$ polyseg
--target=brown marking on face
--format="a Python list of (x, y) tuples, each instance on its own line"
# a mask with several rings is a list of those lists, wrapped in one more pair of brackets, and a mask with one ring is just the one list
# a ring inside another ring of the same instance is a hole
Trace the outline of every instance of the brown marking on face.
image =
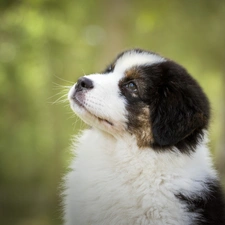
[(136, 79), (140, 77), (140, 72), (137, 67), (133, 67), (125, 71), (125, 77), (128, 78), (132, 79)]
[(149, 147), (152, 142), (153, 144), (153, 137), (151, 128), (150, 117), (150, 111), (148, 107), (145, 107), (140, 110), (140, 114), (135, 118), (134, 122), (135, 126), (132, 126), (131, 129), (134, 135), (136, 136), (137, 144), (140, 147), (138, 148)]

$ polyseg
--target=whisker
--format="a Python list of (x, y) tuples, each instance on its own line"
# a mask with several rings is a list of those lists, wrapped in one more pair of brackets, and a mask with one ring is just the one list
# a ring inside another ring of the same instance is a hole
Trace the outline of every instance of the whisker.
[(85, 76), (86, 74), (82, 68), (83, 76)]
[(63, 96), (67, 95), (68, 92), (63, 90), (59, 92), (48, 98), (46, 99), (49, 100), (59, 95), (62, 95), (63, 93)]
[[(47, 100), (51, 100), (55, 98), (56, 96), (57, 98), (54, 102), (54, 100), (47, 103), (54, 104), (59, 103), (63, 103), (68, 102), (68, 97), (67, 99), (68, 94), (68, 90), (73, 86), (68, 86), (57, 84), (59, 83), (52, 82), (54, 86), (54, 89), (61, 90), (59, 91), (55, 94), (52, 96), (48, 98), (47, 99)], [(59, 79), (64, 80), (62, 79), (58, 77)]]
[(64, 88), (69, 89), (73, 86), (72, 85), (68, 86), (58, 84), (54, 82), (52, 82), (55, 86), (55, 88)]
[[(69, 104), (64, 105), (63, 107), (67, 109), (70, 109), (70, 105), (69, 102), (66, 102)], [(72, 110), (67, 110), (70, 111)]]
[(56, 75), (52, 75), (54, 76), (60, 80), (66, 82), (73, 84), (74, 84), (74, 82), (66, 80), (61, 78)]
[(49, 102), (49, 103), (54, 104), (59, 103), (63, 103), (68, 101), (67, 96), (67, 94), (65, 94), (63, 95), (54, 101), (53, 102)]
[(79, 117), (76, 116), (75, 118), (75, 122), (73, 124), (73, 130), (75, 131), (76, 128), (76, 131), (79, 130), (83, 129), (82, 130), (85, 128), (86, 124), (82, 122), (79, 118)]

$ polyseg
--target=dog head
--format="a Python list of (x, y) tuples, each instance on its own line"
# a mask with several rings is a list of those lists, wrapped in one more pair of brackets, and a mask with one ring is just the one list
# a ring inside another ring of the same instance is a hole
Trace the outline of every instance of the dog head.
[(172, 149), (174, 146), (184, 153), (188, 153), (194, 150), (208, 125), (210, 113), (208, 100), (198, 83), (193, 79), (183, 67), (172, 61), (162, 57), (154, 53), (138, 49), (122, 52), (104, 72), (81, 77), (77, 82), (70, 90), (68, 95), (70, 102), (72, 108), (78, 116), (88, 124), (102, 130), (114, 135), (121, 134), (125, 132), (135, 136), (139, 147), (150, 147), (156, 150)]

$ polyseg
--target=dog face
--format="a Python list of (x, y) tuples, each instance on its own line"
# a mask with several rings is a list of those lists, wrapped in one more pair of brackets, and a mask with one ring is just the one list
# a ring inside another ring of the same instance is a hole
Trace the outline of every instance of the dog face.
[(85, 76), (79, 79), (77, 83), (71, 88), (68, 95), (71, 107), (78, 116), (85, 122), (90, 125), (98, 128), (116, 136), (128, 133), (135, 136), (139, 147), (150, 147), (156, 150), (172, 149), (174, 146), (182, 152), (187, 153), (194, 150), (198, 142), (203, 134), (203, 130), (207, 128), (210, 114), (209, 105), (207, 98), (198, 84), (187, 72), (184, 68), (172, 61), (162, 57), (154, 53), (137, 49), (122, 52), (111, 65), (102, 73)]

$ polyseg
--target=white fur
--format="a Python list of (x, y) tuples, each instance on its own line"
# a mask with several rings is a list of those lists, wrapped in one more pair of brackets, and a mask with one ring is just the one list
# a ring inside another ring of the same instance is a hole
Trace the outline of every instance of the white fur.
[[(68, 95), (70, 102), (71, 108), (87, 123), (94, 127), (84, 131), (75, 142), (73, 149), (75, 156), (71, 165), (71, 170), (66, 177), (65, 204), (65, 225), (179, 225), (189, 225), (194, 218), (198, 217), (197, 213), (188, 212), (184, 204), (175, 195), (181, 192), (187, 196), (199, 196), (204, 197), (204, 194), (207, 190), (204, 183), (209, 178), (216, 178), (216, 174), (213, 168), (207, 146), (207, 137), (206, 132), (204, 141), (198, 145), (195, 152), (191, 155), (183, 154), (176, 149), (169, 151), (157, 152), (150, 148), (145, 148), (139, 149), (134, 135), (130, 134), (126, 130), (127, 113), (126, 108), (126, 100), (120, 95), (118, 84), (119, 80), (123, 77), (126, 70), (136, 65), (151, 64), (166, 60), (156, 55), (143, 53), (137, 56), (134, 52), (130, 52), (122, 56), (117, 62), (113, 72), (106, 75), (96, 74), (86, 76), (94, 82), (94, 88), (85, 92), (85, 91), (76, 96), (77, 100), (84, 106), (80, 106), (73, 101), (74, 87), (72, 87)], [(110, 121), (114, 125), (112, 126), (104, 120)]]
[(134, 66), (138, 66), (148, 64), (146, 65), (151, 65), (157, 63), (159, 63), (167, 60), (158, 55), (154, 54), (150, 54), (145, 52), (137, 54), (135, 51), (130, 51), (126, 53), (116, 62), (115, 70), (113, 71), (118, 71), (123, 73), (125, 70), (130, 68)]
[[(111, 132), (116, 135), (118, 131), (124, 130), (125, 126), (126, 118), (125, 102), (126, 102), (124, 98), (120, 98), (119, 95), (118, 81), (121, 79), (122, 75), (117, 73), (118, 74), (112, 74), (104, 76), (100, 74), (95, 74), (86, 76), (94, 82), (95, 88), (90, 92), (85, 93), (85, 97), (81, 96), (79, 97), (83, 99), (79, 99), (77, 96), (78, 101), (82, 101), (82, 103), (85, 107), (85, 110), (83, 107), (79, 107), (74, 101), (70, 101), (71, 107), (86, 123), (99, 128), (104, 129), (108, 132)], [(96, 118), (103, 118), (108, 120), (114, 124), (113, 128), (106, 123), (99, 123), (99, 120)], [(70, 91), (68, 95), (70, 100), (74, 92), (74, 85)]]
[(134, 137), (128, 135), (118, 139), (95, 128), (84, 131), (78, 141), (77, 146), (74, 146), (76, 157), (71, 166), (71, 171), (66, 178), (67, 182), (66, 186), (65, 217), (66, 225), (85, 225), (89, 224), (94, 225), (138, 225), (158, 225), (171, 224), (175, 225), (190, 224), (197, 214), (187, 212), (184, 205), (173, 195), (180, 191), (185, 194), (189, 195), (204, 196), (205, 191), (204, 181), (210, 177), (215, 178), (216, 174), (212, 167), (208, 149), (205, 142), (198, 146), (196, 153), (190, 156), (183, 154), (178, 151), (170, 152), (158, 153), (153, 150), (148, 148), (140, 150), (137, 146)]

